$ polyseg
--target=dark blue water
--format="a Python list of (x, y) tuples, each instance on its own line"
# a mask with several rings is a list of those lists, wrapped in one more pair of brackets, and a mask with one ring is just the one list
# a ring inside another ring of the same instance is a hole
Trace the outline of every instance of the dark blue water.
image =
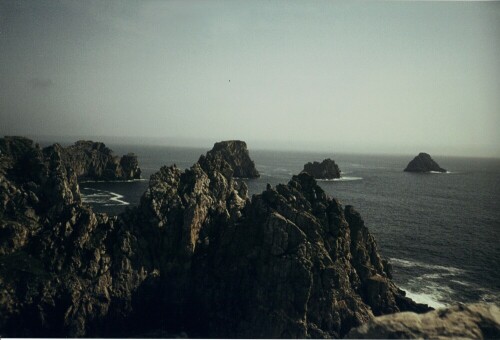
[[(382, 255), (390, 259), (394, 268), (394, 280), (417, 301), (425, 302), (437, 307), (457, 301), (465, 302), (484, 301), (500, 303), (500, 191), (500, 159), (433, 157), (440, 165), (451, 172), (446, 174), (415, 174), (402, 171), (414, 155), (399, 156), (377, 155), (358, 155), (251, 150), (250, 154), (261, 174), (261, 179), (246, 180), (251, 194), (261, 192), (268, 182), (273, 185), (288, 182), (292, 175), (300, 172), (306, 162), (330, 157), (336, 161), (342, 171), (343, 179), (339, 181), (325, 181), (319, 183), (327, 193), (341, 200), (343, 204), (353, 205), (362, 215), (370, 231), (375, 235)], [(80, 185), (86, 200), (98, 211), (118, 213), (128, 205), (136, 205), (149, 183), (145, 180), (132, 182), (96, 183), (84, 183)], [(148, 178), (163, 165), (177, 164), (179, 168), (188, 168), (208, 149), (109, 145), (118, 155), (132, 151), (138, 154), (144, 178)]]

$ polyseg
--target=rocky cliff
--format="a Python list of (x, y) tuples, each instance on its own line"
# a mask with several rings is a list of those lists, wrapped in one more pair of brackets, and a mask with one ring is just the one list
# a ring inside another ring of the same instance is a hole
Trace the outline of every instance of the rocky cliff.
[(419, 153), (407, 166), (403, 171), (410, 172), (429, 172), (433, 171), (438, 172), (446, 172), (446, 170), (442, 168), (433, 160), (429, 154), (425, 153)]
[(456, 338), (475, 339), (500, 339), (500, 309), (494, 305), (480, 304), (475, 304), (465, 305), (461, 304), (447, 308), (437, 310), (422, 314), (416, 314), (411, 312), (407, 312), (377, 317), (365, 324), (350, 331), (347, 338), (362, 339), (450, 339)]
[(212, 149), (205, 156), (201, 156), (198, 162), (201, 164), (208, 162), (216, 164), (226, 176), (231, 175), (238, 178), (256, 178), (261, 176), (255, 167), (254, 161), (250, 158), (246, 143), (244, 141), (234, 140), (229, 141), (224, 141), (215, 143)]
[(141, 170), (138, 165), (137, 157), (133, 154), (128, 154), (121, 157), (114, 156), (112, 151), (106, 147), (104, 143), (88, 141), (78, 141), (73, 145), (63, 148), (57, 144), (51, 147), (58, 149), (65, 167), (71, 167), (75, 172), (79, 179), (96, 180), (123, 180), (140, 179)]
[(58, 146), (42, 150), (26, 139), (0, 141), (0, 334), (11, 337), (116, 336), (164, 335), (186, 334), (193, 337), (342, 337), (351, 329), (379, 315), (401, 311), (427, 311), (429, 307), (412, 302), (390, 279), (389, 265), (379, 255), (376, 243), (359, 214), (350, 206), (344, 207), (336, 200), (327, 196), (310, 175), (304, 173), (249, 199), (246, 185), (234, 179), (231, 164), (209, 152), (189, 169), (182, 171), (174, 166), (164, 167), (152, 177), (139, 205), (114, 218), (94, 213), (81, 203), (75, 171), (64, 165), (63, 153)]
[(329, 179), (340, 178), (340, 174), (341, 172), (337, 164), (332, 160), (328, 158), (324, 160), (320, 163), (316, 161), (305, 164), (302, 172), (310, 174), (313, 178), (318, 179)]

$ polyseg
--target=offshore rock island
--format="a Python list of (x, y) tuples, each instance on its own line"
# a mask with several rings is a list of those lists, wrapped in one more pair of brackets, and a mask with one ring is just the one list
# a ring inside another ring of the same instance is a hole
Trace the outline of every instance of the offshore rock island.
[(233, 176), (237, 178), (257, 178), (261, 176), (255, 166), (254, 161), (250, 158), (246, 143), (244, 141), (234, 140), (229, 141), (223, 141), (215, 143), (211, 151), (206, 154), (201, 156), (198, 163), (203, 164), (212, 163), (217, 164), (220, 172), (227, 176)]
[(30, 166), (34, 166), (31, 162), (35, 159), (46, 157), (57, 154), (61, 161), (61, 165), (68, 169), (80, 180), (104, 181), (119, 180), (127, 180), (140, 179), (141, 171), (138, 164), (137, 156), (131, 153), (125, 155), (120, 158), (114, 155), (112, 151), (106, 147), (104, 143), (88, 141), (78, 141), (73, 145), (67, 147), (63, 147), (57, 143), (42, 149), (32, 143), (34, 142), (24, 137), (12, 136), (7, 136), (0, 139), (0, 151), (5, 161), (8, 157), (10, 162), (14, 162), (19, 161), (18, 168), (13, 170), (23, 172), (28, 171)]
[(137, 156), (131, 153), (120, 157), (114, 156), (112, 151), (106, 147), (104, 143), (88, 141), (77, 141), (75, 144), (64, 148), (57, 144), (51, 146), (58, 150), (61, 155), (62, 160), (65, 166), (73, 169), (80, 180), (125, 180), (140, 179), (141, 170), (138, 165)]
[(228, 164), (209, 152), (189, 169), (182, 171), (174, 166), (165, 166), (153, 175), (139, 205), (115, 217), (95, 213), (81, 201), (76, 171), (65, 165), (63, 150), (56, 147), (41, 150), (28, 139), (1, 139), (0, 180), (0, 334), (13, 337), (138, 336), (142, 334), (176, 335), (182, 332), (192, 337), (342, 337), (374, 316), (403, 311), (425, 312), (431, 308), (411, 301), (392, 281), (388, 264), (379, 255), (375, 241), (358, 213), (350, 206), (343, 207), (337, 200), (327, 196), (310, 175), (303, 173), (282, 184), (249, 198), (245, 183), (237, 181), (228, 169)]
[(341, 171), (336, 163), (329, 158), (324, 160), (320, 163), (316, 161), (312, 162), (308, 162), (308, 163), (304, 165), (303, 173), (307, 173), (316, 179), (333, 179), (340, 178)]
[(404, 170), (406, 172), (431, 172), (431, 171), (444, 173), (448, 171), (442, 168), (433, 160), (429, 154), (425, 153), (419, 153), (407, 166)]

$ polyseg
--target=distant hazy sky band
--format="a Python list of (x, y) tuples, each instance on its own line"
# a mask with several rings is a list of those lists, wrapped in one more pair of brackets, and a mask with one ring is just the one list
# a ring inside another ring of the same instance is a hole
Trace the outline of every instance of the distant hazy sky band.
[(500, 2), (447, 2), (227, 1), (0, 1), (0, 134), (80, 136), (120, 136), (218, 140), (234, 138), (247, 140), (250, 145), (279, 146), (340, 151), (430, 152), (500, 156)]

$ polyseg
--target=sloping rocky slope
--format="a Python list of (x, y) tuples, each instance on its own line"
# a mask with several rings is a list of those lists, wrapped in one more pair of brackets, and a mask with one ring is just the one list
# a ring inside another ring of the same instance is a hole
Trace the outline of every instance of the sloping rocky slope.
[(461, 304), (447, 308), (437, 310), (423, 314), (417, 314), (410, 312), (401, 313), (377, 317), (365, 324), (349, 332), (348, 338), (361, 339), (411, 339), (421, 338), (426, 339), (450, 339), (454, 338), (477, 339), (500, 339), (500, 310), (497, 306), (478, 303), (466, 305)]
[(41, 337), (84, 336), (128, 336), (177, 334), (184, 331), (188, 336), (221, 337), (342, 337), (350, 330), (377, 315), (405, 311), (428, 311), (428, 306), (415, 304), (391, 281), (387, 263), (381, 259), (374, 239), (355, 210), (327, 196), (308, 173), (294, 176), (289, 183), (267, 188), (264, 192), (249, 199), (245, 183), (234, 180), (231, 165), (209, 152), (189, 169), (182, 171), (174, 166), (164, 167), (152, 177), (139, 205), (114, 218), (94, 213), (81, 202), (75, 171), (65, 166), (60, 148), (39, 149), (26, 139), (1, 140), (0, 177), (0, 334), (7, 336)]
[(407, 166), (403, 171), (410, 172), (429, 172), (433, 171), (438, 172), (446, 172), (446, 170), (442, 168), (433, 160), (429, 154), (425, 153), (419, 153)]

